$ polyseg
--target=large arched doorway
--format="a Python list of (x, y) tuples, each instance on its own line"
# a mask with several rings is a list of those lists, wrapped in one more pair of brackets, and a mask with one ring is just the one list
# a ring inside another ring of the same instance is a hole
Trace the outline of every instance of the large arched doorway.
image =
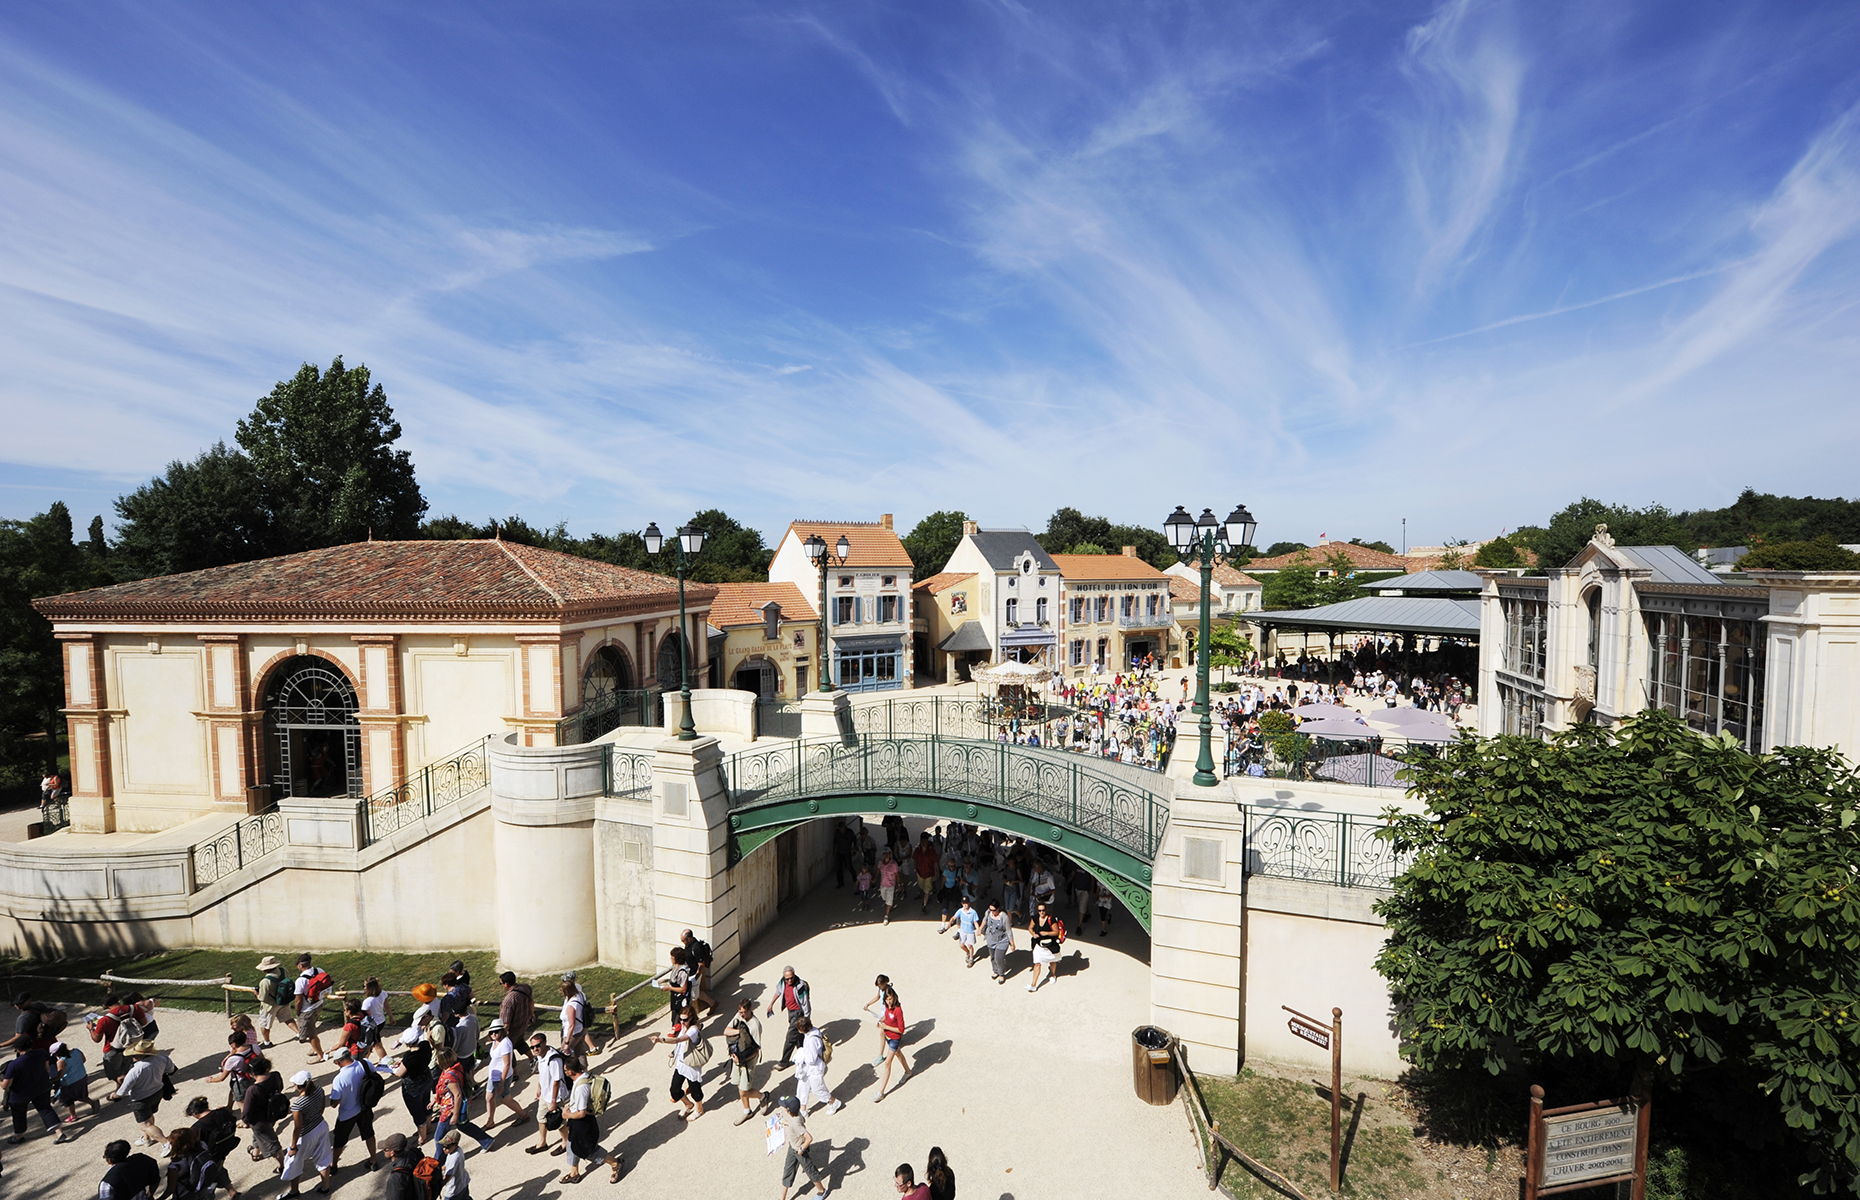
[(300, 655), (287, 660), (274, 671), (264, 701), (268, 765), (272, 801), (290, 797), (361, 797), (362, 791), (358, 705), (354, 687), (341, 670), (323, 659)]
[(582, 680), (583, 705), (610, 703), (614, 695), (634, 688), (630, 667), (624, 655), (615, 646), (603, 646), (590, 658)]
[(737, 690), (748, 691), (756, 694), (759, 700), (773, 700), (781, 689), (781, 680), (776, 665), (765, 657), (759, 656), (747, 660), (738, 667), (732, 679), (732, 687)]
[(658, 686), (668, 692), (683, 687), (684, 677), (683, 638), (679, 633), (673, 632), (664, 637), (658, 649), (657, 666)]

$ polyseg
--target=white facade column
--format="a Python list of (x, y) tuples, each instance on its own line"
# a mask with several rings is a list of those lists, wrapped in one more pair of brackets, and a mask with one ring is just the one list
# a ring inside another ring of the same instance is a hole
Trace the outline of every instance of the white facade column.
[(660, 968), (667, 964), (669, 949), (680, 944), (683, 930), (690, 929), (713, 947), (713, 972), (719, 976), (735, 968), (742, 954), (737, 897), (728, 864), (728, 804), (720, 768), (722, 754), (716, 738), (701, 736), (688, 742), (670, 738), (659, 744), (653, 766), (653, 872), (655, 884), (655, 959)]
[(801, 726), (803, 738), (830, 737), (841, 737), (850, 723), (841, 714), (849, 714), (850, 698), (846, 691), (837, 688), (832, 692), (811, 692), (801, 700)]
[(488, 755), (493, 825), (495, 918), (500, 961), (509, 969), (526, 975), (584, 966), (598, 957), (593, 824), (595, 806), (603, 791), (602, 747), (598, 744), (553, 748), (517, 748), (506, 739), (493, 742)]

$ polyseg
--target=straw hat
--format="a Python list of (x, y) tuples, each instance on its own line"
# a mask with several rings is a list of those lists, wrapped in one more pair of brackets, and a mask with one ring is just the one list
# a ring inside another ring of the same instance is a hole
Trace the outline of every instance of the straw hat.
[(283, 965), (275, 955), (267, 955), (258, 963), (256, 969), (262, 972), (269, 972), (279, 968)]
[(141, 1057), (154, 1055), (160, 1053), (153, 1039), (142, 1039), (129, 1046), (123, 1053), (128, 1057)]
[(431, 1002), (437, 994), (437, 988), (435, 984), (429, 983), (422, 983), (414, 986), (411, 990), (411, 996), (417, 1002), (422, 1004)]

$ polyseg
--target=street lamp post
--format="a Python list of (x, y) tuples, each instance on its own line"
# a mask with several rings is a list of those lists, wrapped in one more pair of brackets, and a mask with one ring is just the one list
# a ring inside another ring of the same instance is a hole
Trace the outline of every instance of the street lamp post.
[(820, 692), (826, 693), (834, 690), (828, 641), (827, 577), (830, 566), (844, 565), (849, 559), (850, 545), (846, 536), (842, 533), (830, 551), (827, 543), (817, 534), (811, 534), (801, 543), (806, 555), (819, 569), (819, 619), (818, 648)]
[(1257, 523), (1243, 505), (1238, 505), (1224, 522), (1217, 521), (1210, 509), (1205, 508), (1199, 519), (1191, 517), (1180, 505), (1165, 519), (1164, 527), (1168, 540), (1182, 561), (1197, 560), (1201, 575), (1199, 637), (1197, 647), (1197, 699), (1195, 709), (1200, 714), (1199, 747), (1194, 783), (1205, 787), (1218, 785), (1212, 753), (1212, 727), (1209, 688), (1209, 666), (1211, 633), (1210, 602), (1212, 570), (1218, 556), (1231, 551), (1243, 551), (1251, 548)]
[[(694, 524), (679, 528), (674, 543), (675, 568), (679, 589), (679, 630), (681, 665), (681, 692), (682, 712), (678, 740), (694, 740), (697, 736), (691, 708), (691, 693), (690, 680), (692, 665), (685, 593), (685, 577), (687, 568), (704, 546), (705, 532)], [(654, 522), (649, 524), (642, 537), (649, 554), (659, 554), (665, 539)]]

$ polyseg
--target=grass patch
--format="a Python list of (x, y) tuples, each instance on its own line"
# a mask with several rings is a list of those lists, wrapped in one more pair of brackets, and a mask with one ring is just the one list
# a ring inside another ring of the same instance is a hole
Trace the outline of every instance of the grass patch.
[[(218, 950), (198, 949), (172, 951), (132, 958), (92, 958), (49, 960), (0, 959), (0, 970), (6, 974), (6, 999), (24, 990), (44, 1001), (100, 1006), (105, 993), (101, 984), (21, 978), (30, 975), (93, 979), (102, 972), (137, 978), (207, 979), (230, 975), (235, 985), (253, 986), (259, 977), (254, 965), (268, 953), (275, 954), (292, 973), (298, 950)], [(464, 961), (479, 1000), (501, 999), (494, 951), (437, 952), (418, 954), (346, 951), (316, 954), (316, 963), (329, 972), (338, 989), (359, 990), (366, 977), (376, 976), (388, 992), (404, 991), (421, 982), (437, 983), (454, 958)], [(199, 1011), (224, 1012), (224, 994), (218, 986), (194, 987), (150, 985), (134, 987), (145, 995), (158, 996), (165, 1007)], [(578, 982), (597, 1006), (604, 1006), (610, 996), (643, 981), (647, 976), (614, 968), (592, 967), (577, 969)], [(664, 993), (648, 987), (621, 1002), (622, 1025), (652, 1013), (664, 1003)], [(559, 974), (519, 977), (532, 984), (537, 1004), (559, 1004)], [(398, 1022), (414, 1007), (407, 996), (395, 996), (390, 1001)], [(254, 1008), (251, 996), (234, 996), (234, 1008)]]
[[(1412, 1122), (1396, 1107), (1360, 1096), (1364, 1092), (1380, 1094), (1380, 1084), (1366, 1084), (1352, 1089), (1347, 1079), (1344, 1098), (1345, 1168), (1342, 1191), (1333, 1193), (1328, 1185), (1330, 1114), (1329, 1097), (1308, 1080), (1249, 1069), (1235, 1079), (1200, 1077), (1201, 1088), (1221, 1135), (1252, 1157), (1285, 1175), (1308, 1195), (1361, 1197), (1365, 1200), (1403, 1200), (1428, 1194), (1430, 1182), (1415, 1149)], [(1230, 1161), (1220, 1181), (1235, 1200), (1277, 1200), (1281, 1195), (1238, 1164)], [(1353, 1117), (1357, 1126), (1353, 1137), (1349, 1134)]]

